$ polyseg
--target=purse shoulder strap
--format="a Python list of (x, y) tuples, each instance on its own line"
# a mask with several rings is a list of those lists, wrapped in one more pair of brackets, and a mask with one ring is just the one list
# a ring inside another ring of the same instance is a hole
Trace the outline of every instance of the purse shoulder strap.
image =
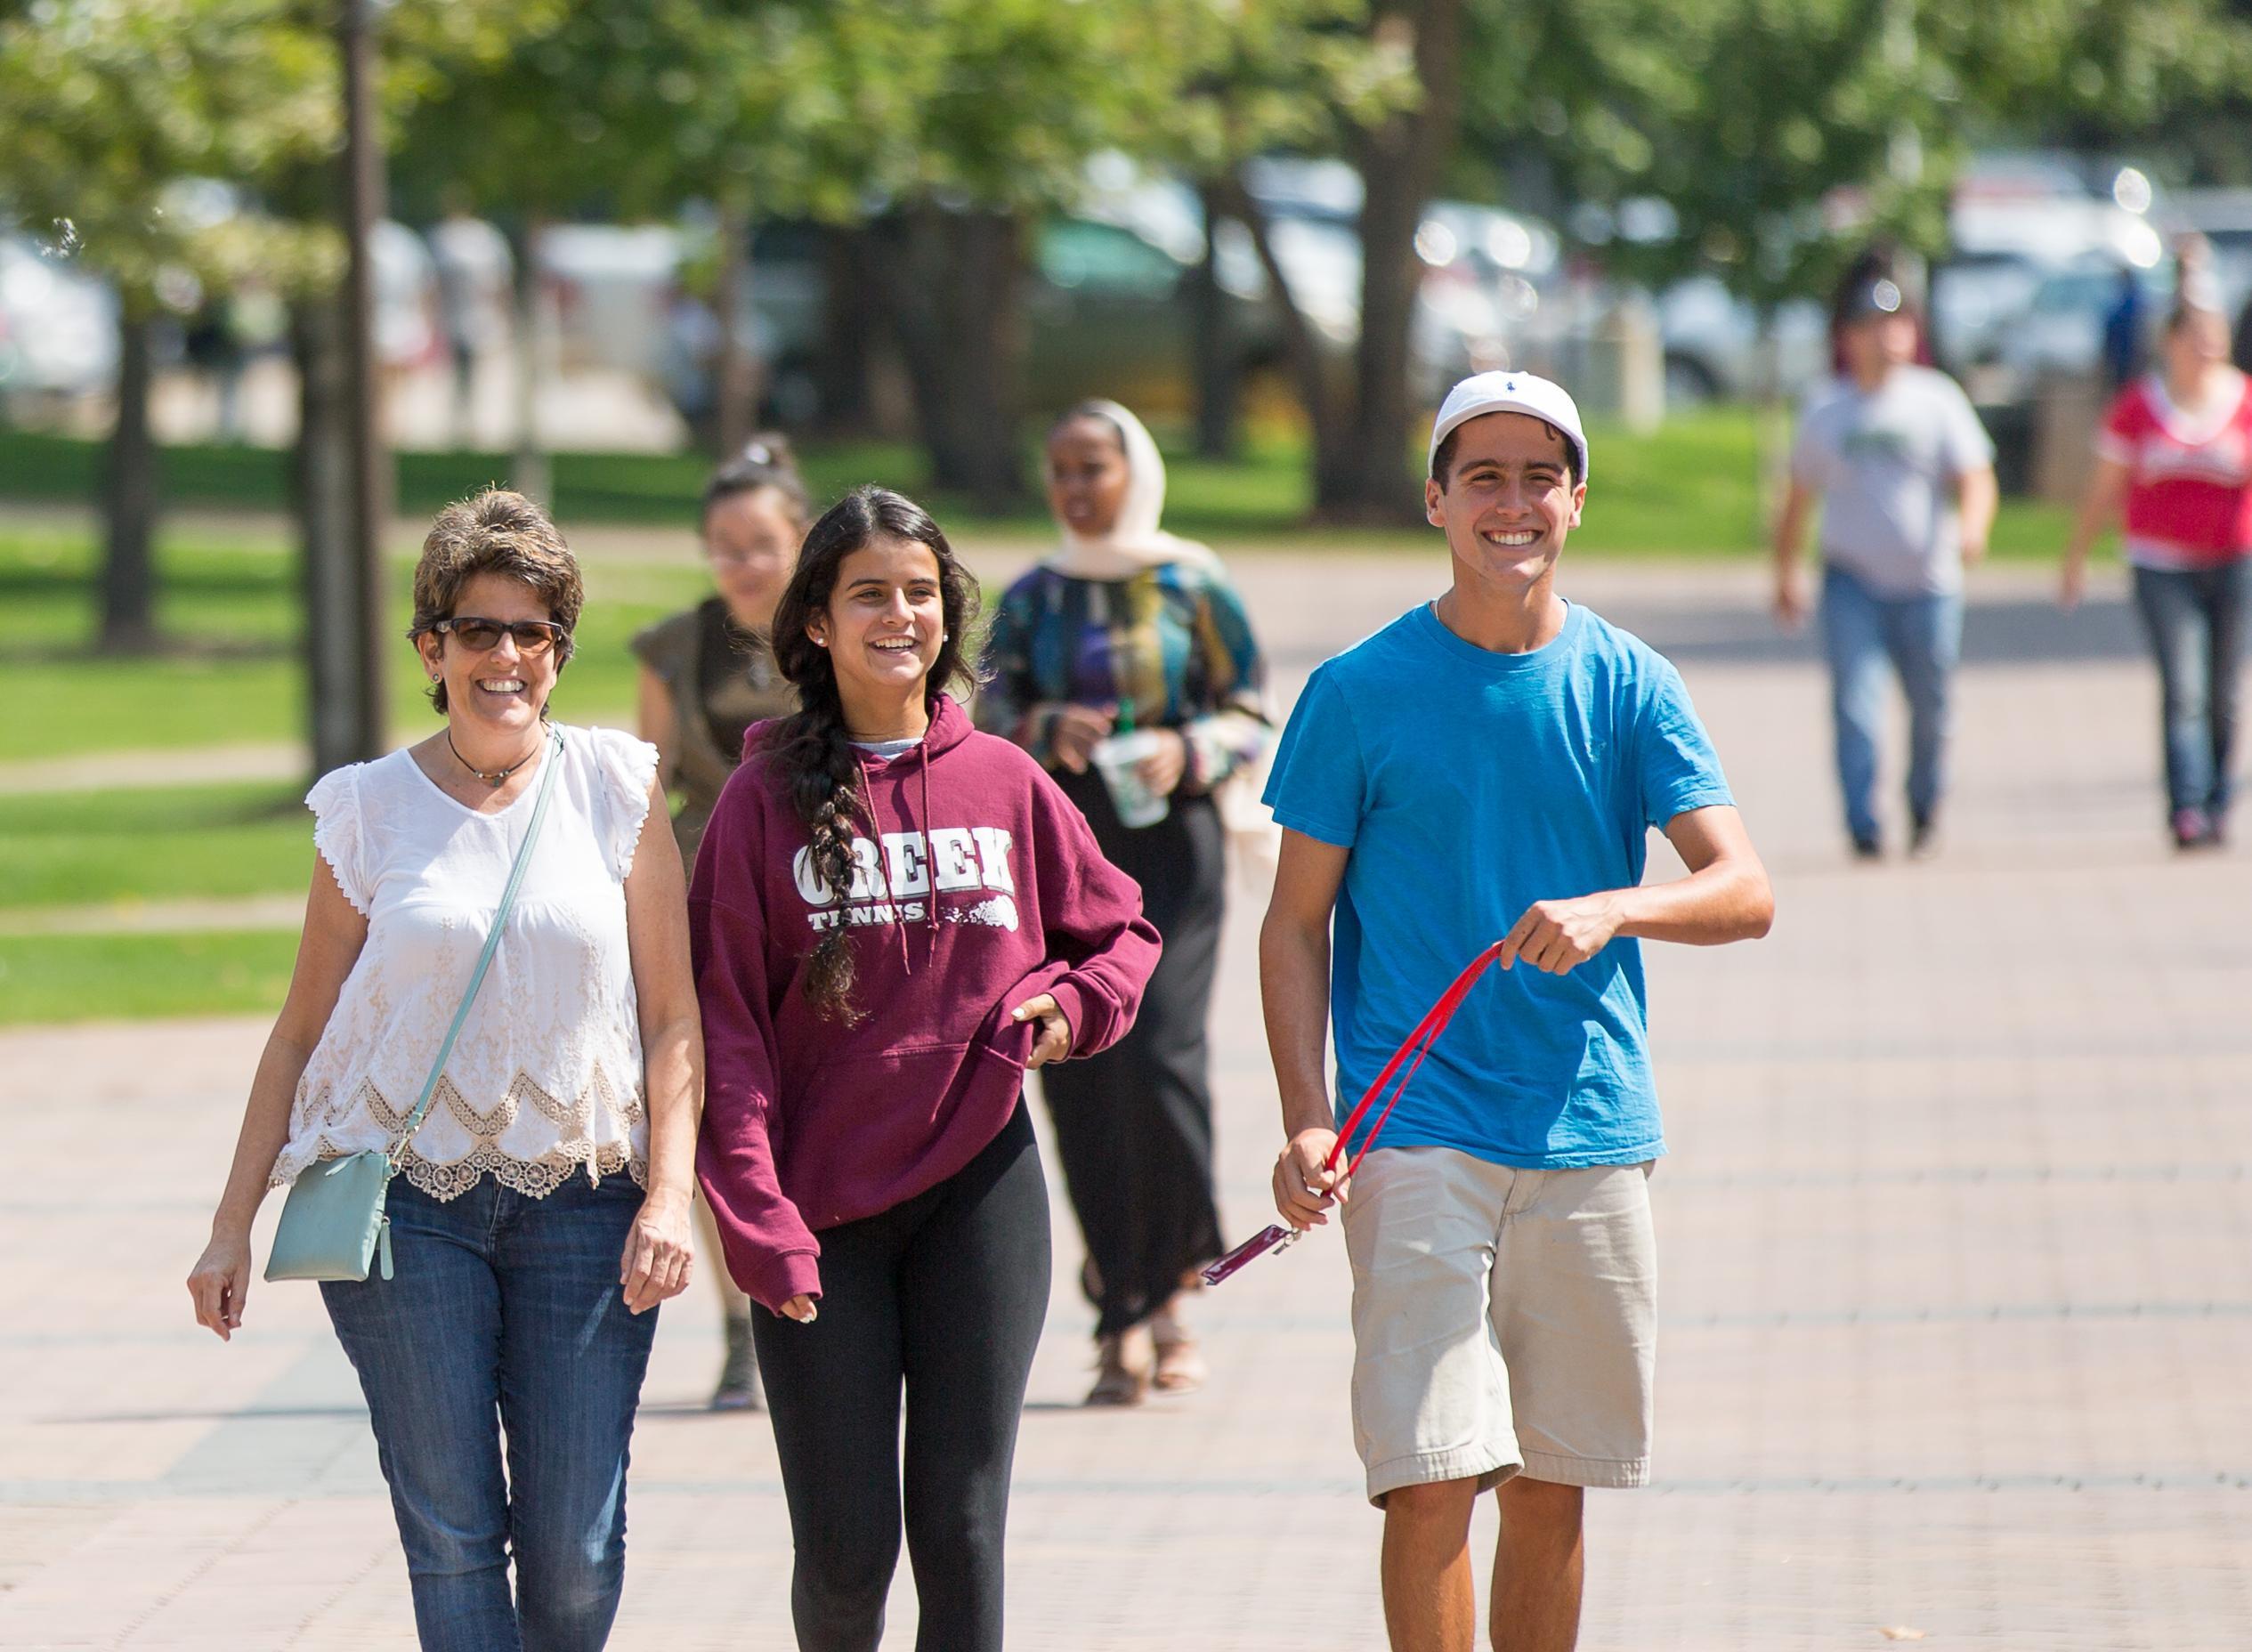
[(458, 1006), (434, 1058), (417, 1100), (389, 1155), (395, 1166), (408, 1142), (425, 1120), (444, 1068), (490, 968), (541, 831), (563, 755), (563, 742), (561, 732), (553, 730), (531, 822), (516, 854), (492, 925)]

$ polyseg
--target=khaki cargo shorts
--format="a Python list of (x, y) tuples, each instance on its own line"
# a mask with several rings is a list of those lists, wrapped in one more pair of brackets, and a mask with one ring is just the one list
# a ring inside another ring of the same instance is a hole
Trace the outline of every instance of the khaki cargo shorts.
[(1540, 1481), (1621, 1488), (1647, 1483), (1652, 1429), (1655, 1342), (1655, 1247), (1648, 1189), (1651, 1163), (1567, 1170), (1511, 1169), (1442, 1147), (1378, 1148), (1356, 1173), (1341, 1217), (1354, 1278), (1352, 1419), (1372, 1503), (1402, 1486), (1475, 1478), (1481, 1492), (1521, 1470)]

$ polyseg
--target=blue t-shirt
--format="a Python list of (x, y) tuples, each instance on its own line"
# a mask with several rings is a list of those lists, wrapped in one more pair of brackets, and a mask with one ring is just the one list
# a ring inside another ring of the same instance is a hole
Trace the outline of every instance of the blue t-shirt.
[[(1281, 825), (1350, 851), (1333, 919), (1332, 1007), (1341, 1119), (1458, 972), (1537, 902), (1638, 885), (1644, 871), (1648, 830), (1690, 809), (1733, 802), (1714, 753), (1674, 667), (1640, 641), (1574, 604), (1557, 639), (1528, 654), (1488, 652), (1453, 635), (1425, 603), (1315, 671), (1280, 742), (1266, 797)], [(1431, 1052), (1380, 1138), (1384, 1146), (1440, 1146), (1512, 1167), (1558, 1168), (1644, 1162), (1665, 1150), (1646, 1046), (1646, 994), (1639, 943), (1624, 937), (1560, 977), (1523, 964), (1487, 971)]]

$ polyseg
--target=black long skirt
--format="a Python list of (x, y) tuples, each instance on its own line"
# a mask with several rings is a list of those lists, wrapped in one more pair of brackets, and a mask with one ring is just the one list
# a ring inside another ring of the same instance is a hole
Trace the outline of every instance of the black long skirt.
[(1187, 1275), (1224, 1251), (1213, 1189), (1213, 1133), (1207, 1027), (1225, 906), (1225, 838), (1216, 807), (1210, 798), (1175, 797), (1165, 820), (1138, 830), (1122, 827), (1098, 776), (1057, 774), (1057, 779), (1086, 815), (1106, 855), (1141, 886), (1146, 915), (1162, 935), (1164, 947), (1133, 1029), (1111, 1049), (1041, 1070), (1065, 1181), (1090, 1256), (1083, 1284), (1098, 1313), (1098, 1335), (1115, 1334), (1139, 1324), (1162, 1308)]

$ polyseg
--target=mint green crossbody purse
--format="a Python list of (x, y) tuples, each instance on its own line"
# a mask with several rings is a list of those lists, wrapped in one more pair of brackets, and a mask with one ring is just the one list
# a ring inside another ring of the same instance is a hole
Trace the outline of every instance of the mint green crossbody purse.
[(562, 737), (553, 733), (534, 810), (480, 957), (404, 1129), (388, 1149), (370, 1149), (308, 1165), (296, 1178), (285, 1203), (263, 1276), (266, 1280), (365, 1281), (377, 1259), (384, 1280), (393, 1277), (389, 1219), (385, 1212), (388, 1182), (397, 1174), (406, 1145), (429, 1113), (438, 1082), (492, 960), (543, 824), (563, 749)]

